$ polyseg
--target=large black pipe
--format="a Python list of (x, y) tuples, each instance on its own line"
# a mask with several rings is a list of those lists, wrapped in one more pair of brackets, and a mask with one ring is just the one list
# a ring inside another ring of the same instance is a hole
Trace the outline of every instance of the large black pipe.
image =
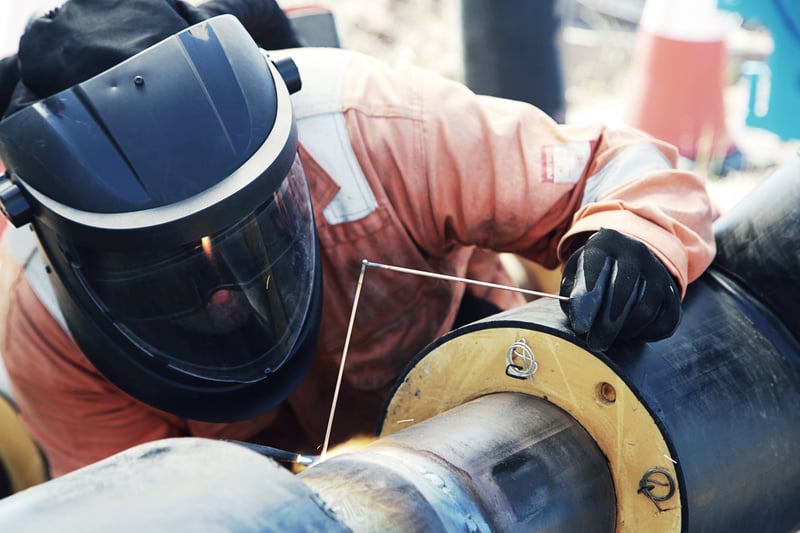
[(800, 339), (800, 154), (766, 178), (761, 184), (715, 224), (718, 252), (714, 264), (716, 268), (732, 277), (761, 303), (771, 309), (796, 337)]
[[(684, 301), (684, 319), (673, 337), (654, 343), (617, 342), (606, 354), (598, 354), (635, 394), (656, 421), (669, 448), (679, 478), (672, 480), (680, 490), (680, 502), (664, 501), (661, 506), (680, 505), (682, 518), (681, 532), (744, 531), (794, 532), (800, 530), (800, 413), (800, 345), (774, 314), (729, 278), (713, 268), (693, 285)], [(495, 328), (527, 329), (559, 337), (573, 344), (584, 346), (564, 321), (555, 301), (539, 301), (458, 330), (440, 342), (446, 343), (458, 336)], [(470, 354), (464, 354), (463, 364), (468, 365)], [(626, 490), (637, 491), (633, 483)]]
[(641, 392), (674, 445), (684, 488), (685, 531), (753, 531), (792, 532), (800, 530), (800, 415), (800, 153), (770, 175), (713, 226), (719, 252), (711, 268), (692, 288), (684, 305), (686, 312), (677, 334), (659, 343), (641, 345), (620, 343), (610, 355), (623, 369), (621, 373)]
[[(765, 179), (752, 194), (715, 223), (714, 229), (720, 253), (708, 271), (689, 287), (683, 306), (685, 311), (680, 326), (670, 338), (649, 344), (621, 341), (596, 356), (607, 363), (635, 394), (657, 423), (670, 450), (670, 460), (675, 462), (683, 531), (749, 531), (794, 532), (800, 530), (800, 382), (800, 226), (800, 155)], [(455, 338), (488, 329), (519, 328), (544, 332), (588, 349), (569, 327), (556, 302), (541, 300), (461, 328), (432, 344), (419, 357), (419, 361)], [(464, 352), (461, 364), (469, 365), (470, 354)]]

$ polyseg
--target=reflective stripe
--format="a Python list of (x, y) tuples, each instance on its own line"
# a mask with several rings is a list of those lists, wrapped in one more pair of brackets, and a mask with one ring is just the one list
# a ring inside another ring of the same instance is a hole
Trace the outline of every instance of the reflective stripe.
[(348, 52), (336, 49), (307, 49), (292, 50), (290, 55), (299, 69), (302, 81), (302, 89), (292, 96), (300, 141), (314, 158), (341, 188), (332, 201), (322, 212), (330, 225), (358, 220), (367, 216), (377, 208), (377, 202), (352, 148), (343, 115), (343, 93), (350, 57)]
[(25, 265), (37, 248), (37, 240), (33, 231), (33, 227), (29, 224), (21, 228), (17, 228), (11, 225), (8, 225), (2, 236), (3, 245), (10, 254), (19, 265)]
[(13, 399), (13, 396), (10, 383), (10, 380), (1, 356), (0, 359), (0, 395), (5, 395), (9, 398)]
[(610, 190), (616, 187), (639, 177), (646, 172), (673, 169), (664, 155), (652, 144), (641, 143), (628, 147), (615, 157), (596, 174), (588, 178), (581, 204), (583, 206), (596, 201)]
[(586, 141), (580, 141), (557, 145), (551, 145), (543, 146), (541, 151), (542, 165), (542, 182), (567, 183), (572, 184), (577, 183), (584, 172), (591, 158), (594, 142)]
[(3, 234), (3, 244), (18, 264), (23, 266), (26, 278), (34, 292), (51, 315), (61, 326), (64, 331), (69, 332), (63, 315), (61, 311), (40, 250), (38, 246), (36, 237), (29, 224), (21, 228), (7, 227)]

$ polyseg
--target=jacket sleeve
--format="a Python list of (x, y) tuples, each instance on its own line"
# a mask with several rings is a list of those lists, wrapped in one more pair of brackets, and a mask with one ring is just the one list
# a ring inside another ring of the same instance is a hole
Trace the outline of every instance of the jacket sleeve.
[(374, 169), (395, 210), (420, 248), (430, 255), (444, 255), (458, 245), (473, 245), (498, 251), (518, 253), (551, 269), (559, 265), (592, 233), (603, 227), (612, 228), (645, 242), (673, 274), (683, 290), (707, 268), (714, 256), (710, 201), (704, 183), (697, 175), (676, 169), (677, 152), (670, 146), (629, 128), (609, 128), (602, 125), (559, 125), (538, 109), (526, 103), (476, 95), (460, 84), (417, 68), (393, 69), (363, 57), (353, 62), (347, 93), (353, 96), (346, 104), (349, 132), (366, 170)]

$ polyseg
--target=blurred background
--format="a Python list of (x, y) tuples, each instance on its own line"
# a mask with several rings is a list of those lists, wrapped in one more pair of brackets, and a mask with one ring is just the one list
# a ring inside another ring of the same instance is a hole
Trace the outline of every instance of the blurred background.
[[(291, 12), (326, 11), (334, 21), (340, 46), (374, 55), (394, 65), (415, 64), (468, 84), (474, 91), (532, 101), (560, 121), (633, 125), (680, 146), (684, 165), (702, 173), (723, 212), (770, 170), (795, 155), (800, 147), (800, 121), (795, 107), (800, 96), (800, 1), (794, 0), (370, 0), (279, 0), (280, 5)], [(63, 3), (55, 0), (0, 0), (0, 56), (13, 53), (30, 13)]]
[[(684, 150), (682, 164), (703, 174), (720, 211), (725, 211), (776, 166), (795, 156), (800, 146), (800, 114), (795, 110), (800, 96), (800, 65), (790, 54), (800, 53), (800, 2), (793, 0), (372, 0), (367, 4), (356, 0), (321, 0), (312, 3), (332, 12), (342, 46), (375, 55), (395, 65), (413, 64), (434, 70), (450, 78), (463, 81), (481, 93), (467, 70), (487, 66), (469, 46), (498, 47), (497, 54), (522, 49), (531, 64), (527, 82), (550, 73), (542, 57), (525, 48), (542, 44), (528, 37), (533, 32), (548, 31), (541, 21), (524, 19), (532, 3), (550, 7), (556, 24), (554, 45), (561, 67), (564, 115), (558, 118), (568, 122), (601, 122), (611, 125), (630, 123), (678, 145), (679, 125), (652, 123), (653, 119), (676, 122), (681, 105), (699, 121), (708, 120), (718, 128), (716, 153), (691, 148)], [(489, 35), (472, 35), (482, 24), (500, 32), (495, 38), (506, 37), (501, 45)], [(311, 5), (303, 0), (283, 0), (280, 4), (287, 8)], [(703, 144), (702, 133), (688, 133), (688, 143)], [(665, 44), (652, 42), (662, 36), (677, 49), (664, 51)], [(781, 124), (767, 123), (763, 114), (781, 117)]]

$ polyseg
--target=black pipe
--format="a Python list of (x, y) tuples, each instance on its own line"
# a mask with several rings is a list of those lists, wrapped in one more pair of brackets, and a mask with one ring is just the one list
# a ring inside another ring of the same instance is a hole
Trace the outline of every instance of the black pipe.
[[(682, 322), (672, 337), (653, 343), (618, 341), (607, 352), (594, 354), (612, 368), (648, 410), (664, 435), (677, 471), (683, 531), (749, 531), (794, 532), (800, 530), (800, 382), (800, 174), (800, 156), (774, 172), (743, 201), (715, 223), (715, 234), (720, 253), (706, 273), (688, 287)], [(583, 339), (573, 333), (555, 301), (543, 299), (464, 327), (436, 341), (418, 356), (419, 360), (456, 337), (491, 328), (520, 328), (546, 332), (589, 350)], [(465, 366), (472, 354), (463, 353)]]
[[(672, 337), (655, 343), (617, 342), (604, 354), (596, 352), (628, 386), (655, 419), (667, 443), (678, 477), (683, 532), (718, 531), (747, 531), (792, 532), (800, 530), (800, 418), (800, 344), (770, 310), (751, 297), (742, 287), (713, 267), (690, 287), (685, 299), (683, 320)], [(590, 350), (570, 329), (555, 301), (540, 300), (453, 332), (438, 345), (476, 330), (496, 328), (519, 328), (545, 332)]]
[(742, 287), (774, 312), (796, 337), (800, 339), (800, 257), (800, 153), (789, 162), (770, 175), (728, 213), (718, 220), (714, 226), (718, 249), (715, 267), (736, 279)]

